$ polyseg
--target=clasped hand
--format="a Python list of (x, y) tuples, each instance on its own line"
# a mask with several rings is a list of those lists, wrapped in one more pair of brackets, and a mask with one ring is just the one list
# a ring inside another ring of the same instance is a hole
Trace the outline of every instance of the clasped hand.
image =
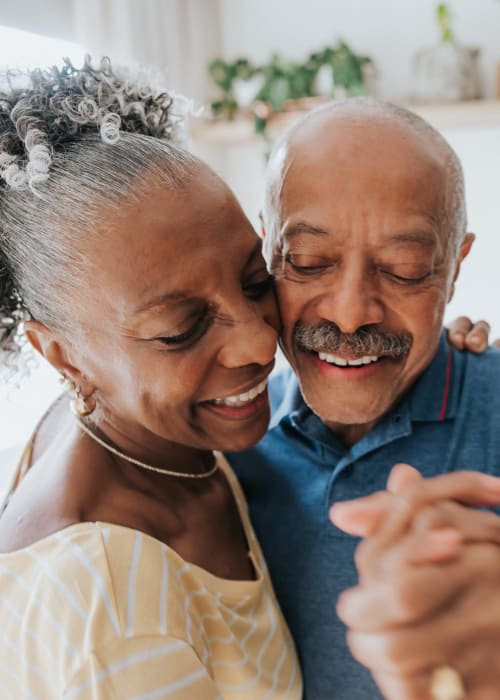
[(432, 669), (442, 665), (451, 665), (461, 674), (469, 700), (492, 700), (500, 698), (500, 517), (472, 506), (500, 506), (500, 479), (475, 472), (455, 472), (424, 480), (415, 469), (407, 465), (397, 465), (392, 471), (385, 491), (357, 500), (333, 505), (330, 515), (335, 525), (344, 531), (364, 538), (356, 550), (356, 564), (359, 575), (359, 585), (341, 594), (337, 606), (338, 615), (348, 627), (348, 643), (355, 658), (370, 669), (377, 684), (388, 700), (431, 700), (430, 689)]

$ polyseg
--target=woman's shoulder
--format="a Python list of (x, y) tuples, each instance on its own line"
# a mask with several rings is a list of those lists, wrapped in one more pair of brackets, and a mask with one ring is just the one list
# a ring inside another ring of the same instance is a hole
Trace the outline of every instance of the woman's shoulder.
[[(49, 572), (48, 580), (55, 584), (58, 577), (62, 577), (67, 588), (72, 580), (77, 583), (81, 596), (85, 597), (85, 590), (102, 592), (106, 588), (116, 597), (116, 579), (124, 578), (128, 583), (133, 578), (139, 583), (142, 572), (147, 572), (147, 578), (153, 578), (163, 570), (163, 558), (169, 561), (169, 568), (183, 565), (172, 558), (173, 552), (168, 546), (146, 533), (128, 526), (104, 522), (76, 522), (60, 528), (56, 531), (42, 537), (30, 544), (10, 552), (0, 553), (0, 564), (3, 569), (10, 569), (21, 572), (35, 566), (40, 571)], [(87, 580), (89, 585), (88, 589), (83, 584)]]
[[(160, 630), (162, 595), (180, 603), (183, 595), (176, 584), (183, 562), (163, 543), (144, 533), (125, 526), (99, 522), (83, 522), (70, 525), (16, 551), (0, 555), (0, 574), (2, 578), (2, 590), (8, 600), (15, 601), (17, 609), (30, 607), (31, 625), (46, 627), (47, 615), (58, 617), (63, 613), (65, 629), (75, 629), (84, 638), (98, 646), (127, 635), (165, 633), (166, 629)], [(29, 599), (43, 601), (42, 606), (29, 607)]]

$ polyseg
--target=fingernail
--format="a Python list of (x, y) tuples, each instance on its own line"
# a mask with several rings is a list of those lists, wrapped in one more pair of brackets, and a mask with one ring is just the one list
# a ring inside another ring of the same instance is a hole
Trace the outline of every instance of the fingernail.
[(500, 478), (489, 475), (482, 474), (481, 477), (485, 487), (493, 490), (496, 492), (500, 491)]
[(442, 527), (437, 529), (430, 531), (429, 535), (435, 543), (438, 543), (442, 545), (451, 544), (456, 544), (461, 543), (463, 539), (461, 533), (456, 529), (452, 527)]
[(336, 523), (337, 522), (341, 522), (345, 514), (350, 512), (349, 503), (351, 502), (345, 502), (337, 503), (331, 506), (329, 510), (329, 518), (332, 522)]

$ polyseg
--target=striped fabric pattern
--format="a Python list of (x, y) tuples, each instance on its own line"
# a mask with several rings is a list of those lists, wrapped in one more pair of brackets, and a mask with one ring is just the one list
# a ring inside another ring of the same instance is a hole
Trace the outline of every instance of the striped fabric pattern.
[(219, 457), (237, 500), (250, 547), (250, 554), (258, 576), (256, 581), (233, 581), (219, 578), (187, 562), (166, 545), (143, 533), (121, 526), (104, 523), (78, 523), (14, 553), (0, 555), (0, 690), (1, 700), (164, 700), (300, 700), (302, 691), (300, 673), (292, 641), (277, 604), (261, 552), (250, 525), (241, 490), (228, 464)]

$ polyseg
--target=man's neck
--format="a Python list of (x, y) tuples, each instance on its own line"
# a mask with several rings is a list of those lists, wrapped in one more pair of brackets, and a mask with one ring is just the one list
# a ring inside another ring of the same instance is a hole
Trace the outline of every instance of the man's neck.
[(327, 427), (331, 430), (346, 447), (351, 447), (360, 440), (368, 433), (371, 431), (378, 421), (373, 421), (369, 423), (357, 425), (344, 425), (337, 423), (332, 423), (326, 422)]

